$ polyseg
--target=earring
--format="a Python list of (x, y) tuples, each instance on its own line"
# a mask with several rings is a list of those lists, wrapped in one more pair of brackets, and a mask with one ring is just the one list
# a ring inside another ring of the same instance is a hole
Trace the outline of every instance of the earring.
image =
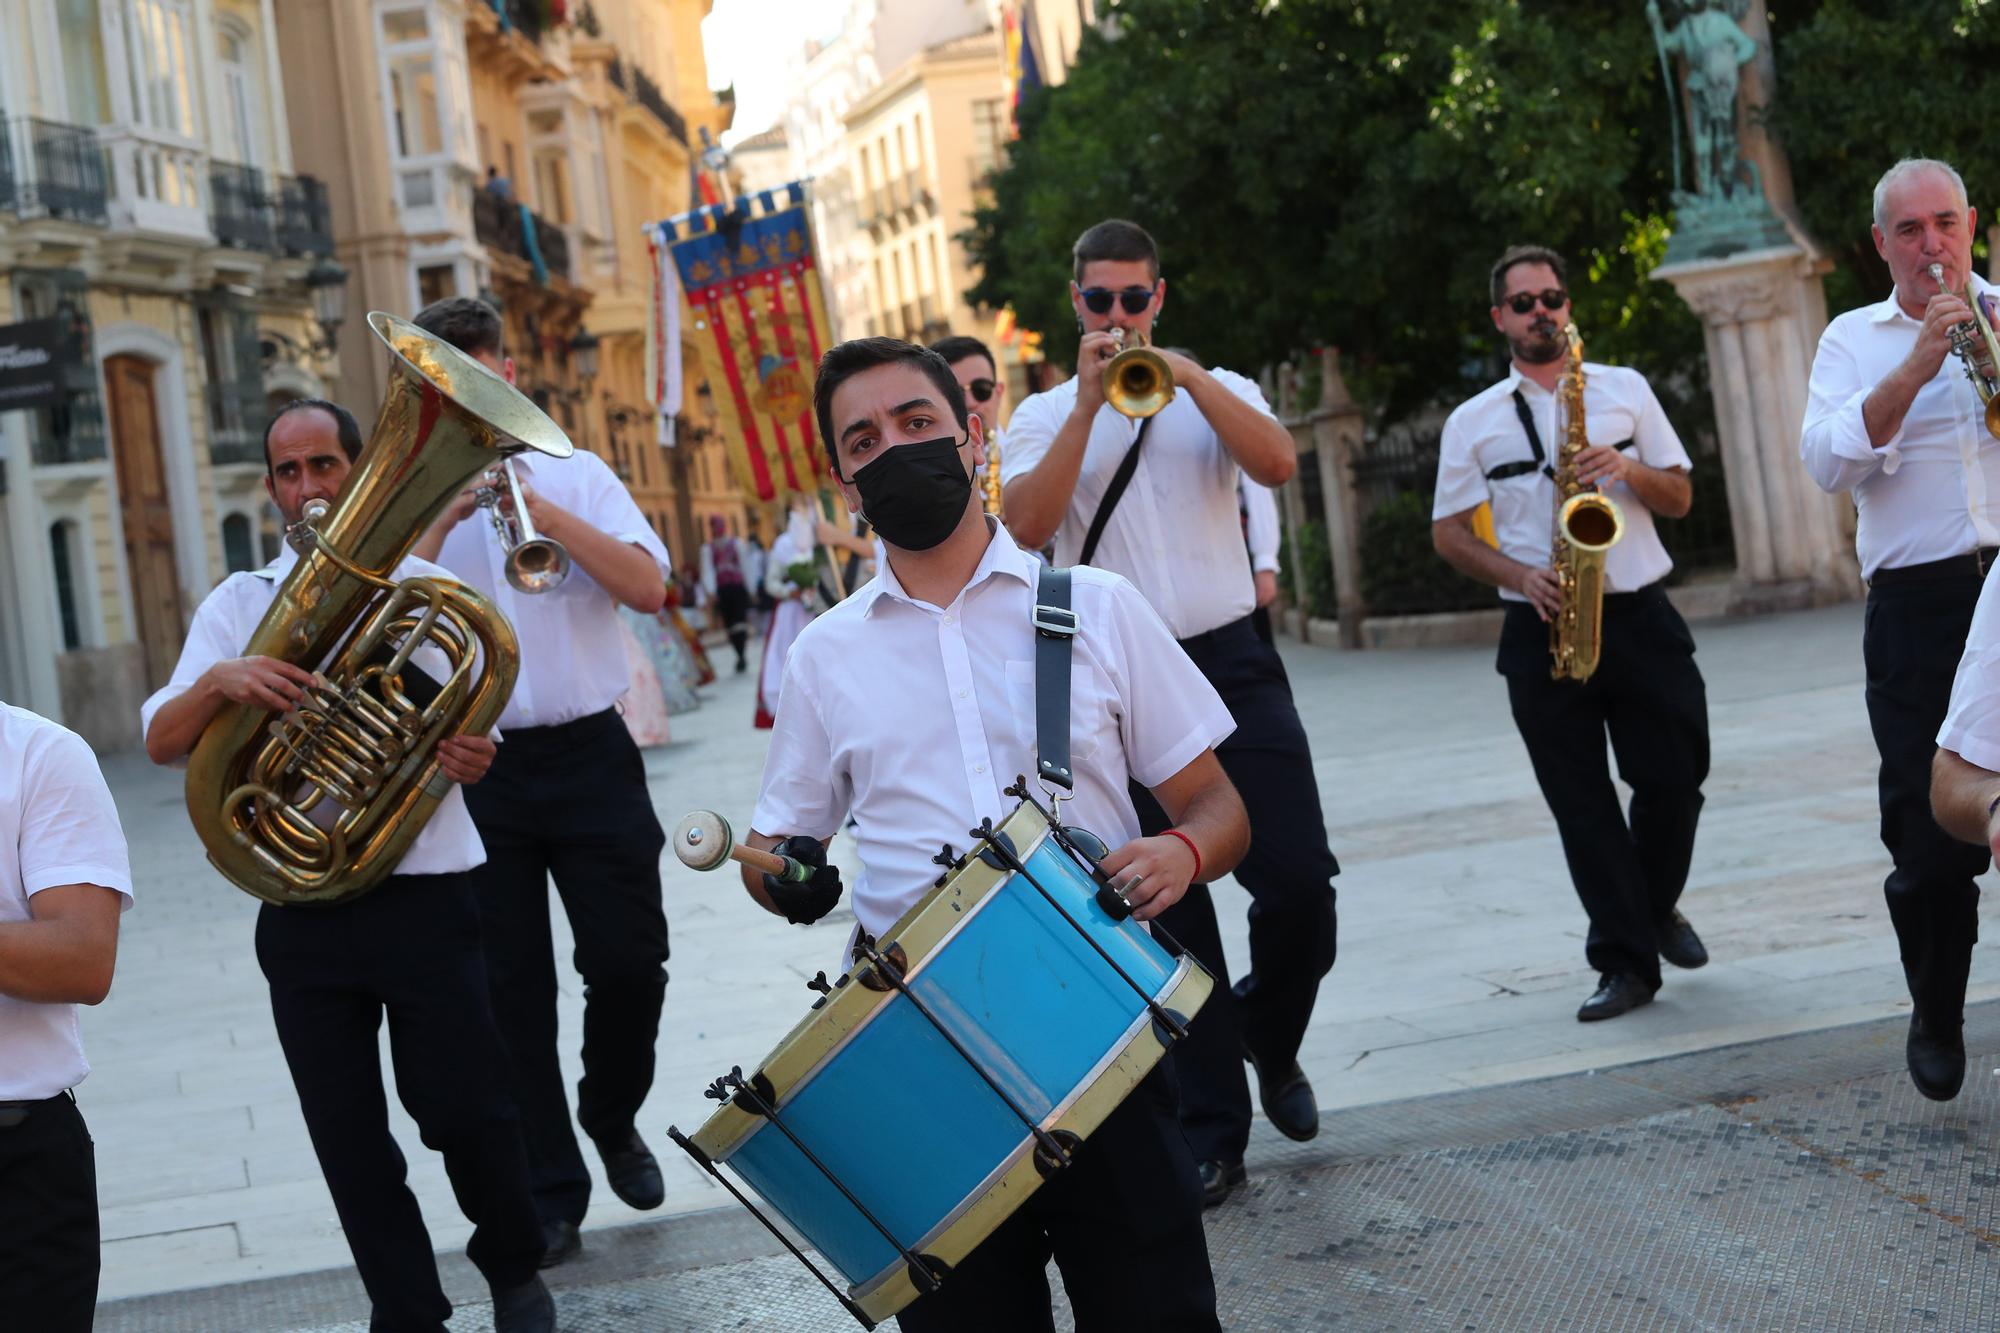
[(1079, 313), (1076, 317), (1077, 332), (1082, 335), (1085, 331), (1084, 321)]

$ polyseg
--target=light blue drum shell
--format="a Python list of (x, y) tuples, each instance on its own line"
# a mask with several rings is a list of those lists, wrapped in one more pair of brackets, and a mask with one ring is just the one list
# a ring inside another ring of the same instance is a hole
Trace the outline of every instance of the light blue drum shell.
[[(959, 1212), (1029, 1143), (1031, 1133), (906, 997), (894, 995), (780, 1104), (784, 1122), (900, 1243), (916, 1251)], [(1021, 874), (1012, 873), (966, 910), (953, 932), (931, 954), (911, 960), (909, 987), (1035, 1123), (1047, 1125), (1149, 1022), (1145, 1002)], [(902, 1262), (899, 1253), (778, 1130), (765, 1122), (724, 1158), (852, 1283), (860, 1286)], [(1115, 921), (1095, 902), (1096, 883), (1049, 837), (1043, 836), (1024, 862), (1034, 878), (1152, 998), (1165, 996), (1179, 964), (1137, 923)]]

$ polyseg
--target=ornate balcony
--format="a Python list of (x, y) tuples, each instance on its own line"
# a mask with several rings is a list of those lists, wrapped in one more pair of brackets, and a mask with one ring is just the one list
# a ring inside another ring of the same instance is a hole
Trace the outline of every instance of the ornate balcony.
[[(567, 234), (559, 227), (511, 199), (502, 198), (484, 189), (474, 190), (472, 206), (475, 236), (483, 246), (533, 264), (537, 250), (549, 275), (571, 280), (572, 272)], [(532, 241), (524, 224), (524, 216), (533, 228)]]
[(275, 245), (273, 209), (263, 173), (256, 168), (219, 162), (211, 164), (209, 173), (212, 229), (220, 244), (269, 252)]
[(16, 117), (0, 121), (0, 208), (21, 215), (49, 215), (102, 224), (108, 220), (109, 173), (104, 151), (93, 130), (30, 117)]
[(312, 176), (278, 177), (276, 234), (279, 247), (288, 254), (328, 256), (333, 252), (333, 237), (326, 187)]

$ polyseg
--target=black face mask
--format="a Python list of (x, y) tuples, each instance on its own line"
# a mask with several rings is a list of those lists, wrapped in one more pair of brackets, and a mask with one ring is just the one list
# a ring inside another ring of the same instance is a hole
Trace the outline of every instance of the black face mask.
[(947, 437), (888, 448), (882, 455), (854, 473), (852, 483), (860, 494), (864, 514), (886, 544), (914, 552), (930, 549), (947, 539), (962, 519), (973, 483), (957, 452), (965, 441)]

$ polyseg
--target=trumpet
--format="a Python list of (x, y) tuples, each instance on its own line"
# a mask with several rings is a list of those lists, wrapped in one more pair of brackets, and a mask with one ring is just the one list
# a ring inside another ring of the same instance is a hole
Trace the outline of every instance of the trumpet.
[(1969, 280), (1962, 292), (1952, 294), (1946, 285), (1943, 265), (1934, 263), (1928, 266), (1928, 272), (1942, 292), (1960, 296), (1971, 309), (1972, 318), (1949, 330), (1951, 350), (1961, 358), (1965, 371), (1984, 407), (1984, 420), (1988, 433), (2000, 439), (2000, 341)]
[(572, 561), (559, 541), (536, 534), (511, 457), (486, 473), (485, 482), (474, 494), (477, 507), (490, 510), (491, 521), (506, 554), (505, 573), (509, 584), (523, 594), (537, 594), (558, 588), (566, 578)]
[(1118, 349), (1103, 368), (1102, 379), (1105, 400), (1120, 414), (1133, 419), (1148, 418), (1161, 410), (1174, 398), (1175, 388), (1172, 372), (1162, 357), (1148, 346), (1144, 334), (1135, 329), (1129, 331), (1133, 345), (1125, 346), (1128, 330), (1115, 326), (1110, 332)]

